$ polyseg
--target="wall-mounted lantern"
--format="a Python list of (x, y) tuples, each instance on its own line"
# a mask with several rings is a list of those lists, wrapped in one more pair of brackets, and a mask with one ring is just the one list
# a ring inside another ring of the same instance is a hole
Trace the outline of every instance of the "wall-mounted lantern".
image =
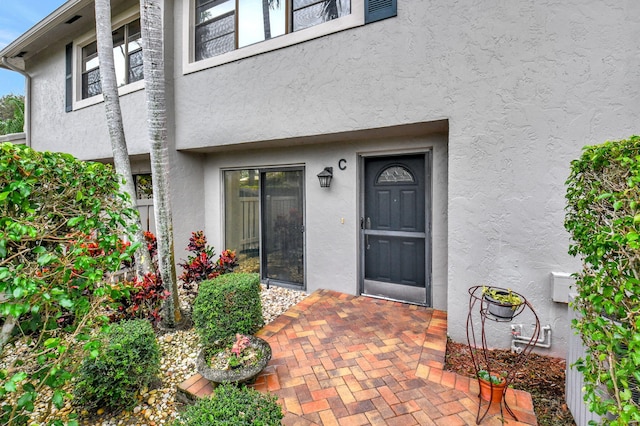
[(330, 186), (333, 175), (333, 168), (331, 167), (325, 167), (323, 171), (320, 172), (317, 176), (319, 180), (321, 189), (322, 188), (329, 188)]

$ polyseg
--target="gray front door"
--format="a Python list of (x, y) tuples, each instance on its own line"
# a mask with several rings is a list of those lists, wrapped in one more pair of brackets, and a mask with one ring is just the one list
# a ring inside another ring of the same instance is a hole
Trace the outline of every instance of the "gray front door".
[(430, 305), (430, 296), (427, 254), (430, 239), (429, 230), (429, 188), (431, 187), (428, 156), (421, 154), (385, 157), (381, 158), (377, 157), (364, 159), (364, 215), (362, 219), (362, 245), (364, 253), (364, 274), (362, 286), (362, 294), (424, 305)]

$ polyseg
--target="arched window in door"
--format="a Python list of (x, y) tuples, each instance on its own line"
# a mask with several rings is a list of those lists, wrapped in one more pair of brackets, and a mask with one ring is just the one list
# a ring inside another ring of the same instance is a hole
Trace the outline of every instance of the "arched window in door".
[(383, 170), (378, 176), (376, 180), (376, 184), (382, 184), (405, 183), (414, 183), (415, 179), (412, 173), (406, 168), (402, 166), (398, 165), (391, 165)]

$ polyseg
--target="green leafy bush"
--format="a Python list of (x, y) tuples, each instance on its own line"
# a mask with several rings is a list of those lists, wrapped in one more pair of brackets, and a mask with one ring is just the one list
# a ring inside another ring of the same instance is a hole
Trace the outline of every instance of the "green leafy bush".
[(74, 391), (78, 404), (90, 408), (102, 407), (111, 409), (122, 408), (132, 408), (136, 403), (135, 393), (143, 387), (149, 385), (156, 377), (159, 371), (160, 351), (151, 325), (149, 321), (139, 319), (127, 321), (112, 325), (105, 336), (103, 346), (98, 352), (96, 357), (86, 357), (82, 364)]
[(96, 309), (109, 298), (118, 299), (118, 291), (104, 284), (105, 273), (119, 270), (122, 260), (131, 257), (136, 246), (119, 247), (120, 239), (134, 230), (127, 225), (129, 218), (138, 213), (130, 207), (129, 198), (119, 192), (119, 179), (111, 166), (99, 163), (83, 162), (68, 154), (35, 151), (23, 145), (1, 143), (0, 148), (0, 292), (3, 296), (0, 301), (0, 319), (4, 325), (0, 334), (0, 352), (10, 351), (14, 341), (23, 337), (22, 331), (32, 335), (30, 351), (13, 360), (0, 371), (0, 424), (18, 424), (27, 420), (39, 397), (46, 394), (56, 408), (63, 408), (68, 395), (64, 388), (71, 378), (75, 365), (70, 355), (96, 346), (90, 330), (103, 320)]
[(208, 426), (220, 424), (235, 426), (249, 425), (262, 426), (269, 426), (280, 425), (283, 414), (275, 396), (261, 393), (253, 389), (235, 386), (230, 384), (224, 384), (217, 387), (212, 397), (199, 400), (195, 405), (191, 406), (174, 422), (172, 426)]
[(633, 136), (627, 140), (608, 142), (601, 145), (585, 147), (581, 158), (572, 162), (567, 191), (567, 209), (565, 227), (570, 232), (574, 242), (570, 247), (569, 253), (582, 258), (583, 268), (576, 278), (577, 297), (573, 306), (580, 314), (580, 318), (574, 321), (573, 326), (581, 335), (587, 349), (587, 355), (575, 364), (585, 377), (585, 399), (589, 404), (590, 410), (604, 417), (603, 422), (613, 425), (626, 425), (640, 422), (639, 400), (640, 394), (640, 280), (640, 136)]
[(238, 334), (254, 334), (264, 325), (260, 295), (260, 284), (258, 274), (246, 273), (232, 273), (219, 276), (215, 279), (202, 282), (193, 307), (193, 318), (194, 324), (204, 346), (215, 346), (217, 342), (222, 342), (234, 337)]

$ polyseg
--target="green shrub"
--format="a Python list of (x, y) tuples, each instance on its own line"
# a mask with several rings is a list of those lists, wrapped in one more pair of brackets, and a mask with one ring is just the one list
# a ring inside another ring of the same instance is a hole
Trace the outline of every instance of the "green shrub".
[(627, 140), (608, 142), (602, 145), (585, 147), (582, 157), (571, 164), (571, 174), (567, 182), (567, 210), (565, 225), (573, 240), (569, 253), (581, 257), (583, 269), (576, 277), (576, 289), (578, 294), (572, 307), (581, 314), (573, 323), (573, 327), (579, 331), (587, 349), (587, 355), (576, 363), (578, 370), (583, 373), (585, 381), (585, 397), (590, 410), (602, 416), (605, 424), (624, 425), (640, 423), (640, 325), (640, 214), (640, 136), (633, 136)]
[(150, 384), (156, 377), (159, 371), (160, 351), (151, 324), (145, 320), (131, 320), (112, 325), (105, 335), (102, 347), (96, 358), (86, 357), (79, 371), (79, 378), (74, 391), (77, 403), (88, 408), (95, 408), (102, 407), (110, 409), (131, 408), (136, 404), (135, 394), (139, 389)]
[(174, 421), (173, 426), (208, 426), (221, 424), (238, 426), (245, 425), (265, 426), (280, 425), (283, 414), (275, 396), (261, 393), (253, 389), (235, 386), (230, 384), (224, 384), (217, 387), (213, 397), (199, 400), (196, 404), (190, 407), (182, 414), (178, 420)]
[[(118, 290), (104, 284), (105, 273), (118, 271), (123, 260), (130, 258), (137, 246), (121, 247), (121, 237), (133, 235), (134, 227), (127, 225), (138, 213), (131, 208), (128, 196), (119, 191), (120, 178), (110, 165), (84, 162), (64, 153), (38, 152), (23, 145), (0, 143), (0, 295), (0, 309), (3, 325), (0, 335), (9, 339), (0, 352), (3, 358), (15, 341), (23, 338), (25, 333), (33, 335), (31, 350), (19, 358), (7, 358), (0, 371), (0, 424), (19, 424), (28, 420), (35, 407), (33, 402), (46, 396), (55, 408), (62, 409), (69, 398), (66, 388), (75, 370), (74, 355), (98, 342), (90, 330), (104, 320), (97, 308), (105, 304), (105, 298), (118, 299)], [(57, 411), (50, 420), (58, 420), (61, 411)]]
[(254, 334), (264, 325), (260, 295), (260, 283), (258, 274), (242, 273), (224, 274), (212, 280), (205, 281), (200, 284), (198, 295), (195, 300), (193, 308), (193, 318), (194, 324), (204, 346), (213, 346), (217, 343), (232, 338), (237, 334)]

